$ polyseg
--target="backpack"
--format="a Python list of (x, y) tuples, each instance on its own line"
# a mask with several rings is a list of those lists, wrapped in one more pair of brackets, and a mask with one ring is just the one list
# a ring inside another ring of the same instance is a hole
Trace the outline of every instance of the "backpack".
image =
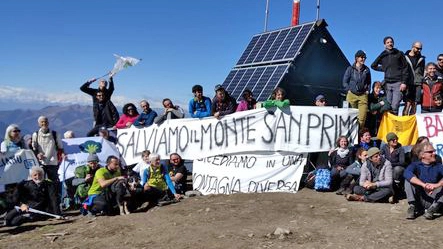
[(317, 191), (329, 191), (330, 189), (331, 181), (331, 177), (330, 170), (328, 169), (317, 169), (315, 176), (315, 182), (314, 189)]
[[(55, 148), (57, 152), (57, 159), (59, 164), (60, 164), (63, 158), (62, 159), (63, 150), (58, 147), (57, 139), (57, 135), (56, 131), (52, 130), (51, 131), (54, 140), (55, 146)], [(34, 132), (36, 135), (36, 139), (35, 144), (36, 142), (36, 147), (34, 148), (32, 148), (34, 152), (34, 153), (37, 157), (38, 151), (38, 136), (39, 132), (38, 130)]]

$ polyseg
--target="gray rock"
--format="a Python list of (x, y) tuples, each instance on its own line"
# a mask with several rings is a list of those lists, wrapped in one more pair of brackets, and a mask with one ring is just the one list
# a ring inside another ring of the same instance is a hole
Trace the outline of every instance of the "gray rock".
[(283, 228), (277, 227), (273, 234), (276, 235), (288, 235), (292, 233), (289, 229), (285, 229)]

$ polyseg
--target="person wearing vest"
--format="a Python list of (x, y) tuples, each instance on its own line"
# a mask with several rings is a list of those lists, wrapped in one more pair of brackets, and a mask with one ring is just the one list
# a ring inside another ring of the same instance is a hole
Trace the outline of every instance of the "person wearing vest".
[(151, 207), (158, 204), (159, 200), (162, 199), (167, 200), (172, 194), (177, 202), (180, 198), (180, 194), (177, 194), (171, 179), (168, 173), (168, 168), (160, 163), (160, 155), (153, 153), (149, 155), (150, 166), (144, 170), (143, 175), (141, 182), (143, 186), (144, 194), (146, 199)]

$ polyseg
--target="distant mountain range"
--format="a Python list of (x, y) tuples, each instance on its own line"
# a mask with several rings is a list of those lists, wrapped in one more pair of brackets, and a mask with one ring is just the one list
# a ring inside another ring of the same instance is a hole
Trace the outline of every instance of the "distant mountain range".
[[(36, 110), (29, 110), (19, 109), (7, 111), (0, 111), (0, 141), (2, 141), (5, 136), (5, 131), (8, 125), (12, 124), (16, 124), (20, 127), (22, 136), (30, 134), (39, 129), (37, 121), (39, 116), (43, 115), (48, 117), (50, 129), (57, 131), (63, 138), (63, 133), (69, 130), (73, 131), (76, 137), (84, 137), (88, 131), (92, 128), (93, 121), (92, 106), (77, 105), (59, 106), (50, 106)], [(163, 109), (153, 109), (158, 113), (164, 112)], [(120, 110), (122, 108), (118, 107), (116, 108)]]

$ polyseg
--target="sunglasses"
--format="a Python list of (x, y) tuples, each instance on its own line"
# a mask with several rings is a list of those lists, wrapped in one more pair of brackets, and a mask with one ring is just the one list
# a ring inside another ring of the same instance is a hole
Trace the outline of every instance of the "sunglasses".
[(424, 153), (428, 153), (432, 154), (436, 152), (435, 150), (426, 150), (428, 151), (424, 151)]
[(13, 130), (12, 132), (16, 133), (21, 132), (21, 130)]
[(422, 49), (423, 48), (417, 47), (413, 47), (416, 49), (421, 51)]

